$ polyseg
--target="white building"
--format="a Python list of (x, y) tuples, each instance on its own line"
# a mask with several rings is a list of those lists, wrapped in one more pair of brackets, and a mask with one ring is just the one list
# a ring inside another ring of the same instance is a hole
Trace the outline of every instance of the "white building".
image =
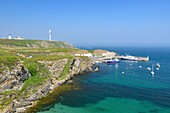
[(14, 39), (18, 40), (22, 40), (24, 39), (19, 36), (15, 37)]
[(75, 54), (75, 56), (82, 56), (79, 54)]
[(90, 53), (85, 53), (87, 54), (75, 54), (75, 56), (84, 56), (88, 57), (92, 57), (94, 56)]
[(81, 56), (93, 57), (94, 56), (90, 53), (85, 53), (87, 54), (82, 54)]

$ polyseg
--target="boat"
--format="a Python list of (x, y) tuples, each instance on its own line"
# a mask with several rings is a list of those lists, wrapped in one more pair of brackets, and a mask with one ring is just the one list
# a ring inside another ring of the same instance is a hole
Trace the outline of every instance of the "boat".
[(121, 61), (118, 59), (109, 59), (111, 60), (106, 60), (107, 65), (108, 64), (112, 64), (119, 63)]
[(124, 60), (137, 61), (149, 61), (149, 56), (147, 57), (139, 57), (126, 54), (125, 56), (121, 56), (121, 59)]
[(142, 66), (139, 66), (139, 68), (142, 68)]
[(151, 68), (149, 67), (146, 68), (149, 70), (151, 70)]
[(154, 73), (155, 72), (151, 71), (151, 75), (154, 75)]
[(160, 64), (158, 63), (155, 65), (159, 68), (160, 68)]
[(154, 75), (154, 71), (153, 70), (154, 65), (153, 63), (152, 68), (151, 75)]
[(122, 59), (127, 60), (137, 61), (138, 59), (139, 58), (131, 55), (126, 54), (126, 56), (122, 56)]

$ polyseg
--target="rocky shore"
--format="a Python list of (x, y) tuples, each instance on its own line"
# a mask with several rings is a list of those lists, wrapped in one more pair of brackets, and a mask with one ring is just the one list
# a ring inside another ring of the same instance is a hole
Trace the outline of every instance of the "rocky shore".
[[(35, 66), (25, 65), (28, 63), (21, 60), (12, 66), (11, 67), (13, 68), (6, 67), (2, 62), (1, 66), (1, 70), (3, 70), (0, 74), (0, 91), (3, 93), (0, 93), (0, 100), (1, 98), (0, 104), (1, 104), (0, 108), (0, 112), (3, 113), (20, 113), (24, 112), (29, 108), (36, 105), (37, 101), (44, 97), (45, 97), (51, 92), (62, 84), (67, 82), (69, 80), (75, 75), (81, 74), (93, 71), (92, 66), (93, 68), (94, 63), (90, 58), (84, 57), (76, 57), (71, 59), (67, 58), (60, 59), (54, 60), (42, 60), (36, 61), (36, 65)], [(37, 76), (38, 73), (41, 76)]]

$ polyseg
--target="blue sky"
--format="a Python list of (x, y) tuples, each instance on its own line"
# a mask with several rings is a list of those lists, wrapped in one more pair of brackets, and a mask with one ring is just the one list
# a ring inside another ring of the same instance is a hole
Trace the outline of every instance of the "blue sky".
[(48, 29), (52, 29), (52, 36), (54, 40), (60, 40), (69, 42), (76, 46), (170, 46), (170, 0), (0, 0), (0, 37), (4, 37), (10, 34), (13, 36), (20, 36), (24, 37), (28, 39), (35, 39), (48, 40)]

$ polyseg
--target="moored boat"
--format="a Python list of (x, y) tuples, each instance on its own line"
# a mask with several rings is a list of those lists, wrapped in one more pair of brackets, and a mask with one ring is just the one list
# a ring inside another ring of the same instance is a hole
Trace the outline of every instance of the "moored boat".
[(139, 57), (126, 54), (126, 55), (121, 57), (122, 60), (126, 60), (135, 61), (149, 61), (149, 56), (147, 57)]
[(125, 60), (137, 61), (138, 59), (138, 57), (133, 56), (125, 54), (127, 55), (125, 56), (123, 56), (122, 59)]
[(118, 59), (109, 59), (111, 60), (107, 60), (106, 63), (109, 64), (119, 63), (121, 61)]

